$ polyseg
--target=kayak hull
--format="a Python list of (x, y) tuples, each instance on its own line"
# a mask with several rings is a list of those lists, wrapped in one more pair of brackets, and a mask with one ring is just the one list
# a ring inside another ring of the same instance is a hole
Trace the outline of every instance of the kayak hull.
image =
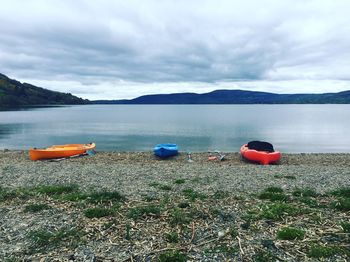
[(162, 158), (166, 158), (177, 155), (178, 153), (178, 148), (176, 144), (159, 144), (154, 147), (154, 154), (159, 157)]
[(41, 149), (31, 148), (29, 151), (29, 156), (31, 160), (49, 159), (62, 158), (70, 157), (72, 156), (84, 154), (89, 150), (94, 150), (95, 146), (96, 146), (94, 142), (89, 144), (74, 144), (58, 145), (54, 145), (50, 147)]
[(240, 152), (243, 158), (244, 158), (250, 161), (257, 162), (263, 165), (267, 165), (271, 163), (275, 163), (279, 161), (281, 158), (281, 153), (278, 151), (273, 152), (259, 151), (253, 149), (249, 149), (247, 144), (246, 144), (241, 147)]

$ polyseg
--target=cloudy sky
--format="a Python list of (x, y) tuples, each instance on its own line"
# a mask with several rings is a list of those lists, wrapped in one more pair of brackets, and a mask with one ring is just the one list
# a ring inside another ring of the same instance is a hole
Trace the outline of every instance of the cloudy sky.
[(336, 92), (350, 89), (350, 0), (344, 0), (185, 0), (98, 0), (0, 0), (0, 72), (20, 81), (63, 92), (69, 92), (88, 99), (114, 99), (133, 98), (145, 94), (187, 92), (203, 93), (217, 89), (239, 89), (265, 91), (281, 93), (305, 93)]

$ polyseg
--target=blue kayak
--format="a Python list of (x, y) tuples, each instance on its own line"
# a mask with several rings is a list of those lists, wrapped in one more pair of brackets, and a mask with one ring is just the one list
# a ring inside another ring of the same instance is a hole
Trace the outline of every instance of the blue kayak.
[(154, 147), (154, 154), (159, 157), (161, 158), (165, 158), (177, 155), (178, 153), (178, 148), (176, 144), (159, 144)]

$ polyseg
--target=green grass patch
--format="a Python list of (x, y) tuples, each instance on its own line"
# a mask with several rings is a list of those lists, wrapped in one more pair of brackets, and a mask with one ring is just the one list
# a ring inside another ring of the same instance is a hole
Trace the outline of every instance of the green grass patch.
[(303, 230), (291, 227), (285, 227), (278, 230), (277, 235), (277, 239), (286, 240), (301, 240), (304, 238), (305, 232)]
[(88, 198), (88, 194), (80, 192), (74, 192), (72, 193), (65, 194), (59, 195), (55, 195), (54, 198), (57, 199), (65, 201), (73, 201), (71, 202), (86, 200)]
[(276, 259), (270, 251), (260, 250), (254, 254), (253, 257), (252, 256), (254, 262), (271, 262), (276, 261)]
[(338, 200), (332, 203), (332, 207), (340, 211), (350, 211), (350, 198), (339, 198)]
[(84, 215), (89, 218), (98, 218), (110, 216), (114, 214), (115, 212), (115, 210), (108, 208), (101, 207), (97, 207), (95, 208), (91, 208), (87, 209), (84, 211)]
[(74, 246), (80, 243), (83, 233), (76, 229), (61, 229), (53, 232), (47, 230), (42, 229), (38, 230), (33, 230), (28, 233), (28, 237), (31, 243), (32, 251), (37, 252), (63, 245), (68, 246)]
[(222, 199), (226, 198), (230, 196), (229, 192), (220, 190), (218, 190), (213, 194), (213, 198), (218, 199)]
[(127, 215), (128, 218), (137, 219), (146, 216), (150, 216), (159, 217), (161, 212), (161, 208), (157, 206), (153, 205), (150, 205), (146, 206), (132, 208), (130, 209)]
[(259, 199), (266, 199), (272, 201), (286, 201), (288, 200), (288, 196), (283, 193), (283, 189), (282, 188), (274, 187), (270, 187), (266, 189), (261, 193), (258, 195)]
[(168, 191), (172, 190), (172, 187), (168, 185), (161, 185), (160, 184), (159, 189), (166, 191)]
[(159, 255), (158, 260), (158, 262), (183, 262), (187, 261), (187, 256), (185, 254), (181, 253), (178, 251), (169, 251), (164, 253), (163, 253)]
[(11, 200), (17, 197), (17, 195), (15, 191), (11, 191), (2, 187), (0, 187), (0, 202), (4, 201)]
[(335, 201), (331, 203), (331, 206), (336, 209), (340, 211), (350, 211), (350, 187), (344, 187), (333, 191), (330, 194), (337, 197), (338, 199)]
[(341, 222), (341, 224), (340, 224), (342, 228), (344, 233), (350, 233), (350, 223), (348, 222)]
[(240, 225), (241, 228), (245, 230), (248, 230), (251, 226), (252, 221), (258, 220), (260, 217), (259, 211), (258, 211), (254, 209), (248, 209), (245, 214), (244, 213), (241, 217), (244, 222)]
[(173, 182), (176, 184), (183, 184), (187, 181), (184, 179), (178, 179)]
[(175, 208), (171, 211), (171, 215), (170, 224), (173, 225), (178, 225), (182, 226), (189, 223), (191, 219), (190, 218), (189, 216), (180, 209), (176, 208)]
[(33, 213), (43, 211), (41, 210), (46, 210), (52, 208), (49, 205), (45, 204), (30, 204), (25, 206), (24, 211), (25, 212)]
[(307, 255), (312, 258), (325, 258), (333, 256), (337, 254), (339, 254), (343, 253), (343, 252), (342, 248), (335, 246), (330, 246), (312, 245)]
[(327, 206), (321, 205), (319, 204), (316, 199), (309, 197), (300, 197), (298, 200), (302, 203), (303, 203), (308, 206), (312, 208), (322, 208)]
[(33, 196), (33, 192), (28, 189), (23, 188), (11, 189), (5, 188), (0, 186), (0, 202), (12, 200), (17, 198), (24, 199), (28, 199), (32, 194)]
[(164, 195), (162, 199), (160, 201), (160, 206), (164, 207), (165, 206), (169, 204), (172, 200), (168, 194)]
[(120, 194), (120, 193), (116, 191), (111, 191), (113, 192), (94, 192), (90, 194), (87, 195), (87, 201), (91, 203), (102, 203), (115, 202), (119, 202), (125, 200), (125, 197)]
[(179, 241), (179, 235), (175, 232), (168, 232), (170, 233), (165, 233), (165, 237), (167, 241), (167, 242), (174, 243), (178, 243)]
[(331, 192), (331, 196), (332, 195), (345, 198), (350, 198), (350, 187), (342, 187), (344, 188), (340, 188)]
[(184, 196), (188, 199), (194, 202), (195, 200), (199, 198), (199, 199), (203, 200), (208, 197), (207, 196), (201, 193), (195, 191), (191, 188), (187, 188), (182, 191)]
[(155, 196), (151, 195), (146, 195), (148, 196), (144, 196), (143, 199), (144, 200), (147, 202), (151, 202), (154, 201), (159, 200), (159, 198)]
[(58, 195), (54, 195), (55, 198), (60, 200), (69, 201), (86, 201), (89, 203), (110, 203), (119, 202), (125, 200), (125, 197), (120, 194), (119, 192), (115, 191), (107, 192), (109, 191), (105, 192), (94, 192), (88, 193), (78, 192), (74, 192), (66, 194)]
[(78, 186), (74, 184), (70, 184), (72, 185), (52, 185), (42, 186), (35, 188), (35, 191), (42, 194), (51, 195), (58, 195), (70, 193), (78, 191)]
[(301, 197), (317, 197), (318, 193), (317, 195), (316, 191), (310, 188), (306, 188), (302, 189), (303, 188), (298, 188), (294, 190), (292, 194), (294, 195), (292, 196)]
[(279, 220), (287, 216), (293, 216), (301, 213), (301, 210), (291, 205), (284, 203), (276, 203), (272, 204), (263, 206), (262, 210), (259, 214), (260, 219), (261, 218), (275, 220)]

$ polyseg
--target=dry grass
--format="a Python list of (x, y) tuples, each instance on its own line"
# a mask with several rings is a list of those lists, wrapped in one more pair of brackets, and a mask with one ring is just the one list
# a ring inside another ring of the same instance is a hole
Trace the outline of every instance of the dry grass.
[[(59, 192), (59, 199), (51, 192), (44, 191), (39, 194), (31, 194), (39, 191), (35, 188), (23, 190), (28, 194), (28, 198), (19, 197), (9, 189), (1, 190), (12, 198), (3, 197), (0, 203), (3, 217), (0, 242), (3, 246), (0, 255), (5, 258), (38, 259), (45, 257), (60, 260), (71, 258), (79, 259), (87, 252), (97, 260), (109, 260), (113, 258), (119, 261), (157, 260), (162, 261), (210, 260), (221, 261), (229, 260), (262, 261), (284, 260), (299, 261), (316, 258), (347, 259), (349, 255), (350, 236), (348, 232), (350, 213), (335, 207), (333, 203), (339, 198), (348, 199), (344, 193), (321, 195), (310, 194), (313, 200), (323, 205), (311, 207), (302, 202), (303, 195), (271, 188), (261, 191), (287, 196), (280, 201), (273, 198), (260, 198), (255, 195), (242, 195), (238, 196), (228, 192), (214, 192), (204, 195), (192, 188), (184, 190), (183, 194), (169, 194), (165, 196), (160, 193), (158, 197), (147, 201), (139, 197), (126, 199), (115, 191), (101, 194), (84, 192), (84, 195), (95, 196), (95, 202), (88, 198), (72, 199), (63, 197), (72, 193), (71, 191)], [(30, 206), (34, 201), (50, 209), (43, 208), (35, 209), (35, 213), (23, 213), (23, 206)], [(30, 228), (20, 229), (19, 223), (31, 224)], [(4, 239), (13, 239), (5, 244)], [(13, 225), (17, 225), (17, 230), (13, 229)], [(9, 221), (15, 217), (16, 221)]]

